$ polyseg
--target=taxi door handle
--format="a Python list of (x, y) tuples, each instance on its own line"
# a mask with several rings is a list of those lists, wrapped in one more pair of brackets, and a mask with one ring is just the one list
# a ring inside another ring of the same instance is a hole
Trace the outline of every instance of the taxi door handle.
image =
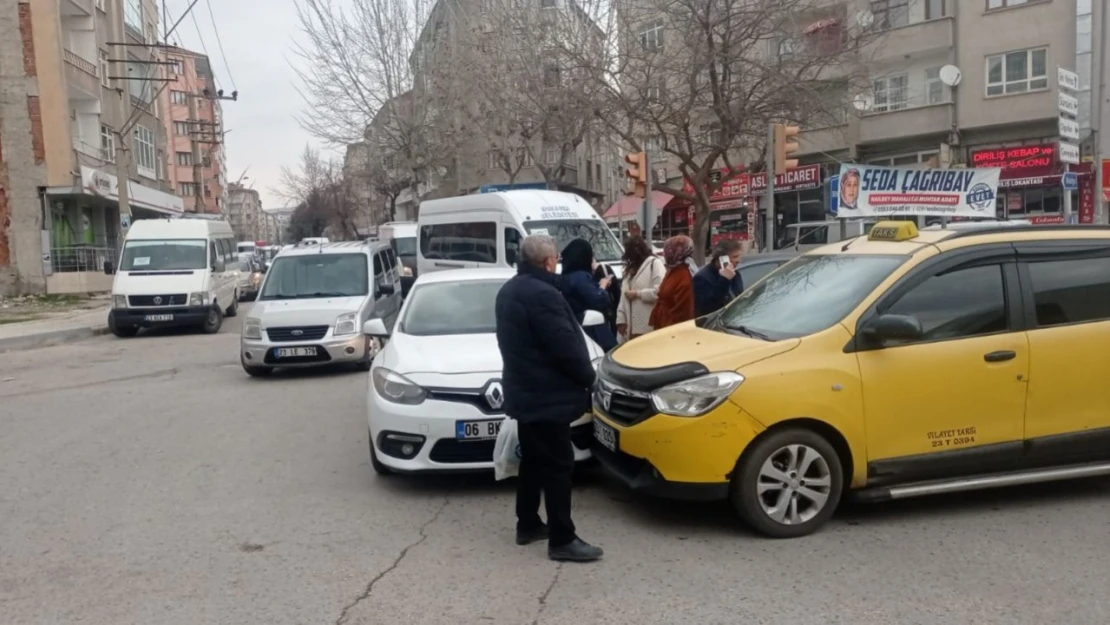
[(984, 360), (987, 362), (1002, 362), (1011, 360), (1016, 357), (1016, 352), (1007, 350), (1003, 351), (996, 351), (984, 355)]

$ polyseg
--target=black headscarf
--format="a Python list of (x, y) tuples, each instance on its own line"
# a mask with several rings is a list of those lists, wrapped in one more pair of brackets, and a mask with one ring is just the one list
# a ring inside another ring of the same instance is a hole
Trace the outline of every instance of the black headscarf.
[(593, 273), (593, 262), (594, 258), (592, 248), (589, 242), (584, 239), (578, 238), (569, 242), (562, 252), (561, 257), (562, 266), (561, 271), (563, 275), (568, 275), (576, 271), (584, 271), (592, 275)]

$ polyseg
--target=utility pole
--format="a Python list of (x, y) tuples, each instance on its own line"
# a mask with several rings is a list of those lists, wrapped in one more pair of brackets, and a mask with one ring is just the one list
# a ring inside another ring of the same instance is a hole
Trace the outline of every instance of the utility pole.
[[(131, 133), (125, 127), (131, 116), (130, 82), (117, 80), (117, 91), (119, 95), (117, 106), (117, 116), (120, 125), (117, 129), (116, 169), (118, 206), (121, 235), (125, 235), (132, 222), (129, 193), (130, 146), (127, 135)], [(121, 4), (117, 4), (118, 18), (115, 24), (117, 35), (115, 72), (118, 77), (129, 77), (127, 63), (125, 21), (125, 12)]]
[(189, 134), (192, 159), (195, 197), (194, 202), (195, 213), (201, 214), (205, 213), (202, 162), (200, 147), (197, 137), (198, 130), (193, 130), (194, 121), (199, 120), (197, 100), (200, 96), (194, 93), (188, 93), (189, 122)]
[(774, 194), (776, 149), (775, 140), (775, 124), (768, 124), (766, 153), (765, 158), (765, 175), (766, 179), (765, 200), (766, 207), (765, 222), (765, 239), (760, 251), (769, 252), (774, 252), (775, 223)]

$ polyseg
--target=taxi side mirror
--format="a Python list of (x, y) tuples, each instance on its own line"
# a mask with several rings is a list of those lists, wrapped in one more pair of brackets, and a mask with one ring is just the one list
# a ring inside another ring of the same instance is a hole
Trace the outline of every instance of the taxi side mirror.
[(924, 331), (921, 322), (915, 317), (907, 315), (887, 314), (882, 314), (868, 321), (861, 330), (861, 334), (864, 338), (873, 343), (881, 343), (889, 340), (908, 341), (917, 340), (923, 337)]

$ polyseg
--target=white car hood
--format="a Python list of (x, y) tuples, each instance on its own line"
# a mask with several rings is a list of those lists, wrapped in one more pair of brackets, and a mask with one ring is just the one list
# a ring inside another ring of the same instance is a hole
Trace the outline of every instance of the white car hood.
[(357, 311), (364, 301), (364, 296), (348, 297), (275, 300), (259, 300), (252, 305), (250, 317), (260, 319), (263, 327), (279, 327), (297, 325), (333, 325), (336, 316), (344, 313)]

